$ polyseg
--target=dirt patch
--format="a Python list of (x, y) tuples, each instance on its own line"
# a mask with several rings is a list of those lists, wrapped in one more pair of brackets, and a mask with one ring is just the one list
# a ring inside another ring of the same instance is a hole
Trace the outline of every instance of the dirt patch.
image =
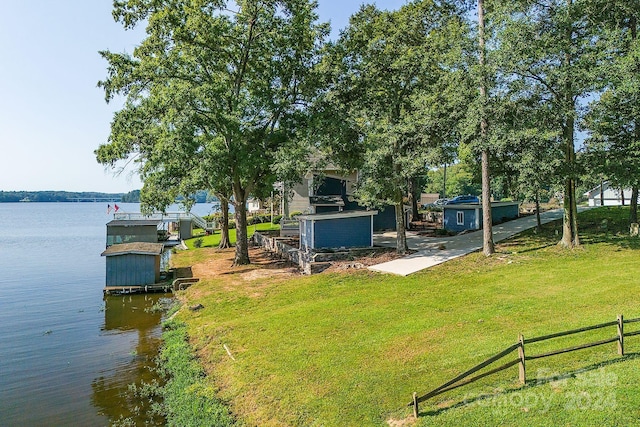
[(391, 419), (387, 420), (387, 424), (391, 427), (406, 427), (415, 425), (417, 421), (415, 417), (414, 416), (410, 416), (404, 419)]
[(417, 251), (409, 251), (404, 255), (400, 255), (397, 253), (395, 248), (376, 248), (373, 253), (364, 256), (354, 257), (354, 259), (346, 261), (330, 261), (331, 266), (322, 272), (343, 272), (349, 270), (353, 270), (364, 269), (370, 266), (390, 261), (401, 258), (416, 252)]
[[(235, 252), (234, 248), (223, 250), (211, 249), (211, 253), (204, 261), (196, 263), (191, 267), (191, 277), (196, 277), (202, 279), (231, 279), (228, 286), (232, 286), (232, 282), (251, 282), (263, 279), (288, 278), (302, 274), (297, 266), (287, 261), (282, 260), (278, 255), (270, 253), (259, 247), (249, 247), (250, 265), (232, 266)], [(400, 258), (407, 255), (399, 255), (394, 248), (376, 248), (373, 252), (360, 256), (354, 256), (351, 260), (337, 261), (331, 261), (329, 267), (322, 272), (346, 272), (356, 270), (365, 269), (370, 266)], [(416, 251), (408, 251), (408, 255)]]
[(286, 262), (267, 252), (260, 248), (254, 247), (249, 248), (250, 265), (233, 266), (233, 262), (235, 254), (235, 248), (220, 250), (216, 249), (204, 262), (195, 263), (191, 268), (193, 277), (204, 278), (213, 278), (232, 275), (248, 281), (260, 278), (277, 276), (286, 277), (299, 274), (297, 268), (290, 263)]

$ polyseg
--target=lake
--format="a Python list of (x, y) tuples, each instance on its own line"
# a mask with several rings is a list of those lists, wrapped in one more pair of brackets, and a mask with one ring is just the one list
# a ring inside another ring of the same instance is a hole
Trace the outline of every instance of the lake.
[[(1, 426), (107, 425), (128, 417), (138, 425), (163, 425), (163, 419), (148, 416), (147, 408), (131, 393), (129, 385), (151, 381), (154, 377), (151, 369), (160, 344), (161, 330), (161, 314), (156, 310), (150, 310), (159, 300), (171, 296), (160, 294), (116, 296), (103, 296), (105, 281), (105, 258), (99, 255), (105, 249), (106, 223), (114, 217), (106, 213), (107, 203), (0, 203), (0, 422)], [(211, 204), (197, 204), (192, 211), (204, 216), (211, 212)], [(118, 204), (121, 212), (139, 212), (139, 204)]]

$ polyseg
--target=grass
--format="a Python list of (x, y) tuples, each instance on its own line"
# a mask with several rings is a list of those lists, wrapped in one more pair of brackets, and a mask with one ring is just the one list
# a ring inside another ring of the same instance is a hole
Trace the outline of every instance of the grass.
[[(205, 308), (197, 312), (182, 311), (178, 316), (187, 323), (189, 336), (212, 385), (239, 420), (248, 425), (275, 426), (384, 426), (391, 419), (408, 421), (411, 410), (407, 408), (412, 392), (424, 393), (514, 343), (519, 333), (529, 337), (615, 320), (615, 316), (640, 317), (636, 296), (640, 293), (638, 251), (640, 240), (628, 236), (628, 208), (599, 208), (579, 215), (583, 247), (569, 251), (557, 247), (559, 223), (547, 224), (541, 233), (530, 231), (498, 246), (498, 254), (488, 259), (476, 253), (407, 277), (375, 274), (367, 271), (278, 279), (243, 280), (239, 272), (200, 282), (185, 293), (186, 304), (202, 303)], [(517, 385), (517, 367), (440, 396), (421, 405), (421, 417), (415, 425), (632, 425), (640, 416), (640, 390), (635, 386), (640, 380), (640, 360), (631, 356), (622, 361), (616, 356), (615, 344), (529, 362), (527, 366), (530, 382), (524, 389)], [(538, 344), (535, 352), (596, 340), (615, 333), (615, 329)], [(627, 352), (640, 353), (640, 336), (627, 339)], [(180, 254), (175, 262), (194, 262), (192, 255)], [(224, 344), (233, 354), (235, 361), (225, 351)]]
[[(216, 247), (220, 244), (221, 235), (219, 230), (209, 235), (204, 235), (204, 231), (200, 235), (185, 241), (186, 244), (189, 249), (194, 249), (194, 242), (198, 239), (202, 239), (201, 248), (212, 247)], [(251, 225), (247, 228), (249, 238), (253, 235), (255, 231), (268, 231), (279, 230), (280, 228), (279, 224), (274, 224), (270, 223), (263, 223)], [(236, 242), (236, 229), (229, 229), (229, 238), (232, 245)]]
[(228, 411), (228, 407), (216, 397), (216, 389), (207, 384), (202, 368), (194, 356), (188, 344), (186, 328), (182, 322), (168, 321), (163, 326), (164, 330), (163, 335), (164, 344), (160, 355), (161, 371), (162, 375), (169, 379), (163, 387), (163, 408), (168, 426), (199, 426), (214, 425), (218, 427), (231, 426), (235, 423)]

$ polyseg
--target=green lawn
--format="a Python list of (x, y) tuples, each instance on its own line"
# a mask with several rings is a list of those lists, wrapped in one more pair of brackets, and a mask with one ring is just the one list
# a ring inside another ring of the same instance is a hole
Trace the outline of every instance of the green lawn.
[[(200, 282), (185, 293), (186, 304), (202, 303), (205, 308), (197, 312), (182, 310), (178, 316), (187, 323), (192, 343), (209, 375), (210, 385), (244, 424), (266, 426), (384, 426), (389, 419), (403, 420), (410, 415), (411, 392), (424, 393), (516, 342), (519, 332), (529, 337), (615, 320), (615, 316), (640, 317), (640, 269), (639, 256), (640, 240), (627, 236), (627, 209), (603, 208), (580, 214), (583, 247), (570, 251), (557, 247), (559, 224), (548, 224), (540, 234), (530, 231), (498, 246), (499, 252), (488, 260), (478, 252), (406, 278), (363, 271), (283, 279), (247, 278), (238, 273)], [(518, 388), (516, 367), (422, 403), (419, 425), (572, 425), (577, 426), (632, 425), (640, 416), (640, 361), (632, 355), (640, 351), (640, 336), (627, 339), (628, 361), (617, 358), (615, 344), (529, 362), (527, 388)], [(536, 344), (535, 353), (615, 335), (614, 329)], [(177, 256), (176, 263), (190, 261), (191, 255)], [(228, 357), (225, 344), (235, 359)]]
[[(201, 234), (200, 235), (185, 241), (185, 243), (189, 249), (194, 249), (194, 242), (198, 239), (202, 238), (202, 243), (201, 247), (216, 247), (219, 245), (221, 238), (220, 230), (216, 230), (213, 234), (205, 235), (203, 230), (199, 233), (196, 229), (196, 234)], [(263, 223), (251, 225), (247, 228), (249, 238), (253, 235), (256, 230), (259, 231), (280, 230), (279, 224), (273, 224), (269, 222), (267, 223)], [(236, 240), (236, 229), (229, 229), (229, 238), (232, 244), (235, 244)]]

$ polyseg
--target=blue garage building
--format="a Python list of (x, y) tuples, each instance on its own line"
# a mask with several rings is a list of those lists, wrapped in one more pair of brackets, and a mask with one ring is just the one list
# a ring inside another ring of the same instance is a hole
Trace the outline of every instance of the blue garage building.
[[(454, 231), (477, 230), (482, 228), (482, 204), (456, 204), (452, 205), (443, 205), (443, 226), (445, 230)], [(492, 220), (493, 224), (505, 222), (519, 217), (519, 202), (492, 202)]]
[(300, 249), (307, 251), (315, 249), (332, 248), (369, 247), (373, 246), (373, 217), (379, 212), (358, 210), (358, 211), (328, 212), (324, 213), (298, 216), (300, 227)]

